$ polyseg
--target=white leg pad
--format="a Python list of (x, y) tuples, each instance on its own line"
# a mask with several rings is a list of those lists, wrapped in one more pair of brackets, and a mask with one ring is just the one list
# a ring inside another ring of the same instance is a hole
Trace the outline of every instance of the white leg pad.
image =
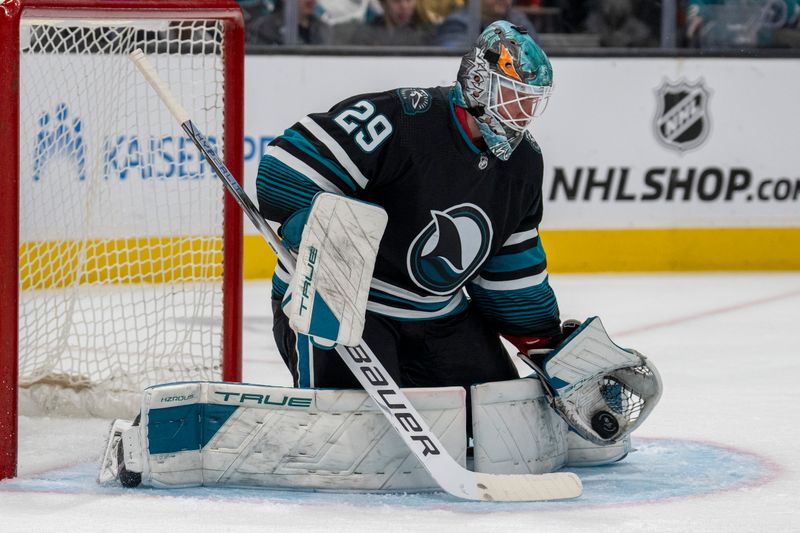
[(472, 387), (474, 462), (475, 471), (499, 474), (536, 474), (553, 472), (566, 464), (568, 450), (567, 441), (567, 425), (551, 407), (539, 380), (534, 377), (514, 380), (480, 384)]
[(121, 435), (123, 454), (123, 460), (126, 469), (131, 472), (141, 473), (144, 468), (144, 450), (141, 441), (141, 432), (138, 426), (133, 426), (124, 430)]
[[(390, 426), (364, 390), (319, 390), (219, 383), (196, 382), (151, 387), (144, 392), (140, 424), (132, 427), (130, 421), (115, 421), (98, 480), (105, 483), (117, 478), (116, 443), (121, 443), (125, 470), (142, 474), (142, 485), (163, 488), (202, 486), (255, 487), (347, 491), (423, 491), (440, 489)], [(549, 473), (565, 466), (596, 466), (621, 460), (630, 450), (629, 437), (612, 445), (598, 446), (575, 435), (549, 405), (540, 381), (534, 377), (472, 386), (474, 471), (497, 474)], [(454, 387), (404, 390), (450, 454), (462, 465), (466, 463), (466, 417), (464, 389)]]
[(628, 455), (632, 450), (630, 434), (616, 443), (604, 445), (597, 445), (581, 437), (576, 433), (570, 431), (567, 435), (568, 448), (567, 467), (589, 467), (605, 465), (620, 461)]
[[(156, 487), (225, 486), (371, 491), (438, 490), (437, 485), (390, 426), (379, 409), (363, 390), (316, 390), (221, 383), (189, 383), (153, 387), (145, 390), (140, 428), (142, 444), (148, 444), (143, 455), (142, 484)], [(461, 387), (428, 389), (406, 389), (406, 393), (451, 455), (463, 465), (466, 459), (465, 392)]]

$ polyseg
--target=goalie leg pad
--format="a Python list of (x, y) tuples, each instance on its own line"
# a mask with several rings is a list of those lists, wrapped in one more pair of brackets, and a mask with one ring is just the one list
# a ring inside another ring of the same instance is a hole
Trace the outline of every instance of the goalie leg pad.
[[(184, 383), (153, 387), (145, 391), (140, 425), (120, 419), (113, 423), (98, 477), (101, 484), (116, 480), (129, 487), (141, 485), (163, 488), (218, 486), (370, 491), (417, 491), (440, 489), (395, 433), (366, 393), (359, 390), (317, 390), (220, 383)], [(549, 407), (545, 388), (536, 377), (473, 385), (472, 394), (475, 471), (496, 474), (550, 473), (564, 466), (597, 466), (621, 460), (630, 450), (629, 437), (614, 445), (597, 446), (569, 431), (565, 422)], [(405, 390), (450, 454), (463, 466), (466, 461), (464, 390), (458, 387)]]
[(590, 467), (608, 465), (622, 460), (632, 451), (631, 440), (629, 435), (616, 443), (604, 445), (598, 445), (584, 439), (574, 432), (567, 432), (568, 453), (566, 467)]
[[(218, 486), (371, 491), (439, 490), (438, 486), (390, 426), (377, 406), (364, 391), (299, 389), (225, 383), (185, 383), (153, 387), (145, 390), (139, 438), (144, 447), (141, 457), (143, 485), (163, 488), (197, 486)], [(466, 460), (465, 391), (458, 387), (428, 389), (406, 389), (406, 393), (451, 455), (463, 465)]]
[(546, 390), (539, 379), (534, 377), (476, 385), (471, 388), (472, 395), (474, 448), (474, 465), (476, 471), (497, 474), (538, 474), (552, 472), (564, 467), (585, 467), (607, 465), (621, 460), (632, 450), (629, 436), (614, 444), (598, 445), (582, 438), (571, 430), (561, 417), (550, 407)]
[(567, 425), (550, 407), (540, 380), (535, 378), (525, 378), (506, 381), (487, 383), (471, 386), (473, 415), (474, 465), (476, 471), (495, 474), (538, 474), (552, 472), (564, 466), (567, 459)]
[(562, 418), (550, 407), (545, 388), (537, 377), (472, 385), (472, 424), (475, 448), (474, 458), (475, 471), (493, 474), (541, 474), (555, 471), (564, 466), (571, 467), (601, 466), (621, 461), (631, 450), (631, 440), (629, 436), (613, 444), (598, 445), (582, 438), (568, 427)]

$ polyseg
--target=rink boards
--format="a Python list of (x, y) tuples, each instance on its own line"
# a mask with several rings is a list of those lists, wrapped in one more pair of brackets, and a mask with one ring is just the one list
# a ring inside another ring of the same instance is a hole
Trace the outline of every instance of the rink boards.
[[(776, 270), (800, 268), (800, 172), (796, 163), (800, 125), (792, 112), (800, 86), (800, 62), (793, 59), (676, 58), (594, 58), (554, 58), (555, 90), (546, 112), (531, 129), (542, 148), (545, 162), (544, 188), (545, 214), (541, 229), (550, 271)], [(245, 188), (254, 196), (258, 161), (268, 141), (307, 113), (327, 109), (339, 100), (355, 94), (399, 87), (445, 85), (453, 82), (459, 59), (455, 57), (372, 57), (247, 55), (245, 73)], [(267, 250), (251, 227), (245, 239), (245, 277), (269, 276), (274, 263), (263, 260)]]

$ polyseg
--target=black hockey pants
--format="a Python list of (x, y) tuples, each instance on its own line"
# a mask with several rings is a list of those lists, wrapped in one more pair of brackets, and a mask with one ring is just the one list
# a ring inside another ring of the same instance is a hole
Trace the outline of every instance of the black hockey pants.
[[(461, 386), (469, 390), (469, 386), (476, 383), (507, 380), (519, 377), (511, 358), (503, 347), (496, 333), (488, 327), (474, 307), (470, 306), (464, 313), (427, 321), (399, 321), (368, 312), (363, 338), (400, 387), (426, 387)], [(360, 388), (358, 382), (334, 350), (325, 350), (310, 346), (304, 335), (298, 343), (298, 336), (290, 329), (287, 316), (280, 307), (280, 300), (272, 299), (274, 317), (273, 332), (280, 354), (292, 373), (295, 386), (303, 388)]]

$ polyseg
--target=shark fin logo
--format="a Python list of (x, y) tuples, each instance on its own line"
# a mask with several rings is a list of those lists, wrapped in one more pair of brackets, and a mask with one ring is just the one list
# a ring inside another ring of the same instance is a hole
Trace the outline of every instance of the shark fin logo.
[(442, 211), (431, 211), (431, 220), (415, 238), (408, 250), (407, 263), (409, 274), (414, 283), (432, 293), (443, 295), (449, 294), (460, 288), (464, 282), (472, 276), (488, 257), (493, 233), (491, 224), (486, 214), (478, 207), (472, 204), (461, 204)]

